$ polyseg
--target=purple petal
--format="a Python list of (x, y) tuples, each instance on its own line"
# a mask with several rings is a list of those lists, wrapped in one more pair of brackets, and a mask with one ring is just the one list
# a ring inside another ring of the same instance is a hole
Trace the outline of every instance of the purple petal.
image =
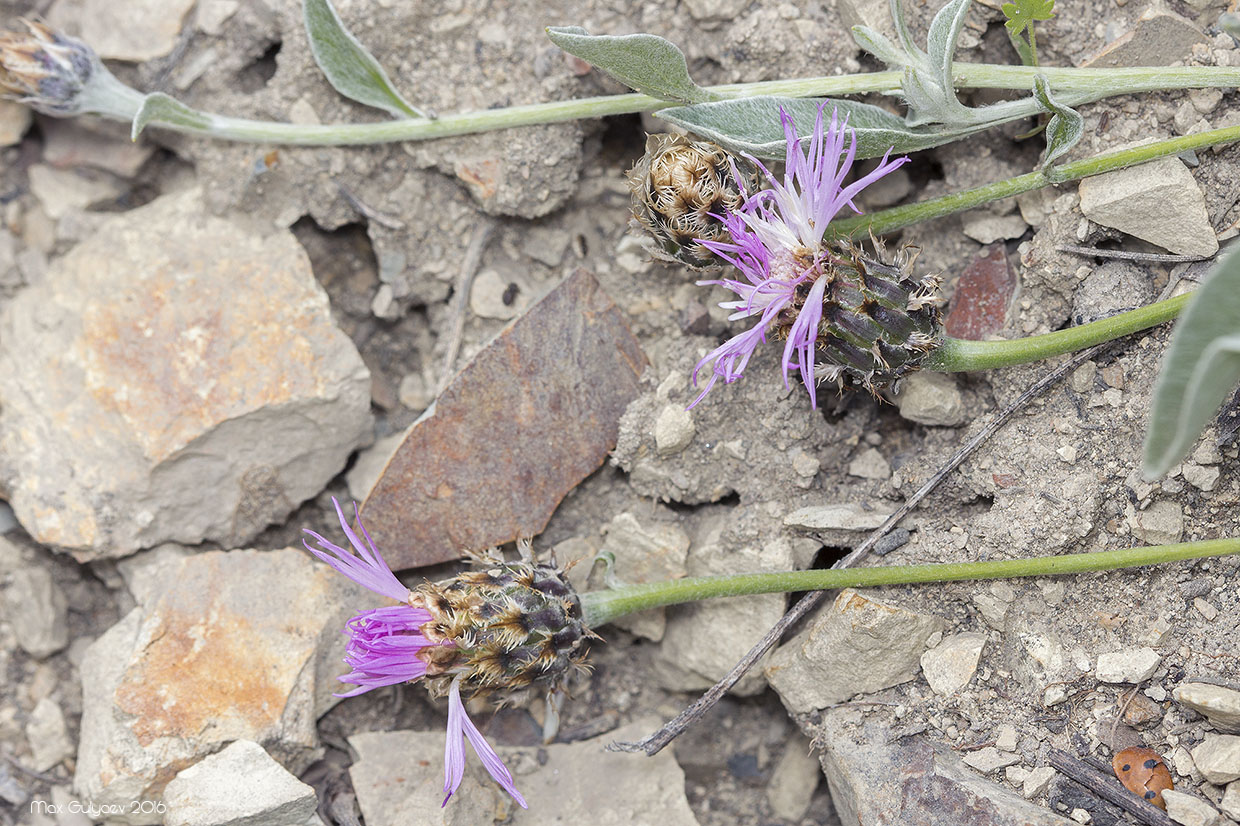
[(454, 680), (449, 691), (448, 741), (445, 752), (445, 805), (462, 781), (464, 766), (464, 738), (468, 738), (474, 750), (493, 779), (523, 808), (528, 808), (526, 801), (516, 788), (511, 774), (496, 753), (469, 718), (460, 696), (459, 680)]
[[(314, 539), (318, 548), (303, 539), (303, 544), (310, 552), (340, 573), (374, 592), (400, 602), (406, 602), (409, 598), (410, 590), (400, 583), (370, 540), (367, 534), (365, 545), (350, 527), (337, 500), (332, 498), (341, 525), (353, 548), (357, 551), (356, 555), (328, 541), (315, 532), (308, 529), (304, 532)], [(355, 518), (364, 535), (365, 531), (355, 505)]]
[(349, 638), (344, 662), (352, 668), (350, 672), (338, 678), (343, 682), (356, 684), (356, 688), (335, 696), (348, 697), (355, 696), (380, 687), (409, 682), (424, 677), (428, 665), (419, 655), (422, 649), (435, 644), (420, 633), (421, 626), (432, 619), (431, 614), (423, 609), (401, 605), (368, 610), (355, 615), (346, 624), (344, 632)]

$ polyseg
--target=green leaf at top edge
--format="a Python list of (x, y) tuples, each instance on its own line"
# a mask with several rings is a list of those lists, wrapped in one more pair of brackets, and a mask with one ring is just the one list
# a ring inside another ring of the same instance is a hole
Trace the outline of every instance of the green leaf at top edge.
[(375, 58), (345, 27), (330, 0), (303, 0), (303, 19), (314, 60), (334, 88), (342, 95), (359, 103), (383, 110), (399, 118), (429, 116), (405, 100), (395, 88), (385, 71)]
[(1157, 378), (1143, 453), (1143, 472), (1149, 480), (1165, 474), (1188, 454), (1220, 406), (1240, 380), (1240, 248), (1229, 252), (1213, 269), (1203, 282), (1177, 322)]
[(590, 35), (583, 27), (550, 27), (546, 29), (547, 35), (559, 48), (582, 59), (638, 92), (664, 100), (686, 103), (700, 103), (720, 99), (716, 95), (694, 83), (689, 74), (686, 59), (679, 48), (664, 38), (649, 34), (611, 35)]

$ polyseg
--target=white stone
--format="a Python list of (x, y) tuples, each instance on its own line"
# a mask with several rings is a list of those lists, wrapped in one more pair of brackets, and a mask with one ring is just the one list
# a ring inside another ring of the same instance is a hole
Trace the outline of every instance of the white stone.
[(1142, 647), (1105, 653), (1098, 656), (1096, 675), (1101, 682), (1110, 683), (1140, 683), (1150, 678), (1161, 663), (1161, 656), (1151, 648)]
[(12, 146), (19, 143), (32, 121), (32, 112), (27, 106), (7, 99), (0, 99), (0, 147)]
[(1240, 735), (1220, 735), (1208, 734), (1203, 741), (1190, 751), (1195, 766), (1206, 780), (1217, 785), (1222, 785), (1240, 779)]
[(784, 753), (773, 769), (767, 789), (767, 799), (775, 816), (796, 824), (807, 814), (821, 776), (821, 768), (808, 740), (802, 736), (792, 736), (786, 741)]
[(870, 447), (860, 453), (849, 463), (847, 471), (849, 475), (867, 479), (882, 480), (890, 478), (892, 471), (889, 463), (877, 449)]
[(1020, 759), (1018, 755), (1001, 751), (993, 746), (988, 746), (966, 754), (962, 759), (965, 764), (984, 774), (988, 774), (1003, 768), (1019, 763)]
[(1219, 807), (1223, 814), (1235, 820), (1240, 820), (1240, 780), (1228, 783), (1223, 796), (1219, 803)]
[(67, 3), (61, 0), (49, 15), (49, 19), (60, 27), (66, 22), (74, 23), (82, 39), (91, 45), (101, 57), (140, 62), (169, 54), (176, 47), (186, 13), (195, 5), (195, 0), (133, 0), (122, 6), (110, 0), (85, 0), (79, 3)]
[(785, 526), (816, 530), (871, 531), (883, 524), (893, 511), (887, 505), (876, 505), (872, 507), (866, 507), (860, 504), (840, 503), (804, 507), (786, 515), (783, 521)]
[(951, 695), (964, 688), (974, 675), (987, 638), (985, 633), (967, 632), (947, 637), (937, 646), (923, 653), (920, 659), (922, 670), (932, 690), (939, 695)]
[(30, 719), (26, 726), (25, 731), (33, 756), (31, 767), (36, 771), (46, 772), (74, 754), (74, 744), (70, 741), (62, 710), (56, 702), (47, 697), (42, 697), (31, 712)]
[(303, 783), (272, 759), (260, 745), (248, 740), (238, 740), (216, 753), (181, 771), (165, 788), (163, 799), (167, 806), (165, 826), (246, 826), (260, 823), (264, 826), (305, 826), (315, 814), (318, 803), (314, 789)]
[(1216, 466), (1203, 466), (1190, 462), (1184, 464), (1182, 472), (1185, 480), (1202, 491), (1211, 491), (1216, 488), (1221, 472), (1220, 468)]
[(1179, 542), (1183, 533), (1183, 515), (1181, 506), (1176, 502), (1162, 499), (1143, 511), (1136, 511), (1130, 520), (1135, 534), (1144, 542), (1151, 544), (1171, 544)]
[(877, 691), (915, 678), (927, 638), (946, 627), (943, 620), (935, 616), (915, 613), (846, 588), (802, 631), (774, 652), (766, 669), (766, 677), (791, 713), (801, 713), (826, 707), (858, 694)]
[(520, 277), (502, 275), (496, 270), (489, 269), (479, 272), (475, 278), (469, 297), (471, 311), (479, 317), (503, 320), (508, 320), (516, 317), (528, 306), (533, 297), (530, 289)]
[(1070, 812), (1069, 817), (1077, 823), (1084, 824), (1088, 824), (1092, 822), (1092, 815), (1086, 810), (1082, 808), (1075, 808)]
[(896, 401), (901, 416), (916, 423), (934, 426), (957, 426), (963, 424), (968, 418), (963, 399), (955, 379), (944, 373), (922, 371), (914, 373), (901, 380)]
[(679, 405), (669, 404), (661, 410), (654, 424), (654, 436), (657, 450), (660, 455), (671, 455), (682, 451), (691, 443), (696, 431), (692, 413)]
[(1207, 717), (1214, 726), (1222, 731), (1240, 733), (1240, 691), (1222, 686), (1207, 683), (1185, 682), (1173, 689), (1172, 695), (1177, 702)]
[(46, 568), (30, 565), (13, 570), (0, 607), (4, 608), (4, 616), (12, 626), (18, 645), (33, 657), (43, 659), (62, 649), (68, 644), (67, 605), (65, 595)]
[(96, 234), (56, 261), (43, 281), (15, 296), (0, 312), (0, 487), (12, 492), (11, 506), (35, 540), (70, 550), (81, 560), (120, 556), (167, 541), (240, 545), (323, 489), (358, 445), (372, 438), (369, 374), (351, 340), (333, 323), (329, 302), (296, 238), (284, 229), (260, 236), (253, 225), (208, 216), (199, 190), (190, 189), (107, 219)]
[(1026, 232), (1028, 226), (1021, 214), (1017, 213), (1001, 216), (982, 213), (966, 217), (962, 227), (963, 234), (981, 243), (988, 245), (1000, 240), (1007, 240), (1019, 238)]
[(1002, 751), (1014, 752), (1018, 744), (1018, 733), (1015, 726), (1009, 723), (999, 724), (995, 741), (995, 746)]
[(1162, 794), (1168, 817), (1183, 826), (1220, 826), (1218, 812), (1208, 803), (1193, 795), (1173, 790), (1165, 790)]
[(1082, 180), (1079, 186), (1081, 212), (1096, 223), (1124, 232), (1162, 247), (1175, 254), (1209, 256), (1217, 252), (1218, 243), (1206, 212), (1204, 195), (1184, 163), (1175, 157), (1160, 159)]
[(1047, 766), (1041, 766), (1031, 770), (1022, 787), (1022, 795), (1027, 799), (1031, 799), (1045, 793), (1056, 772), (1054, 768)]
[(42, 164), (35, 164), (28, 171), (31, 191), (39, 200), (48, 216), (54, 219), (62, 218), (72, 210), (79, 210), (117, 198), (125, 190), (116, 178), (102, 173), (90, 174), (68, 169), (58, 169)]
[[(691, 542), (690, 537), (673, 521), (653, 521), (646, 512), (641, 517), (631, 512), (621, 512), (605, 528), (606, 536), (601, 550), (614, 556), (614, 577), (624, 584), (640, 584), (683, 578), (687, 572), (686, 563)], [(665, 608), (656, 608), (618, 618), (613, 622), (619, 627), (656, 642), (662, 640), (666, 630)], [(589, 583), (591, 591), (606, 588), (607, 583), (600, 564), (590, 574)]]

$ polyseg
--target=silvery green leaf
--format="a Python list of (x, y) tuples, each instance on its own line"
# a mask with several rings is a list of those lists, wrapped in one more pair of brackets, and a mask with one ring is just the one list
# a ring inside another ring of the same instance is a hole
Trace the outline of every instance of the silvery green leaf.
[(209, 130), (211, 123), (210, 116), (192, 108), (163, 93), (156, 92), (146, 95), (139, 110), (132, 121), (131, 132), (131, 140), (136, 140), (143, 130), (152, 123), (183, 127), (199, 131)]
[(890, 0), (889, 6), (898, 38), (909, 59), (909, 62), (923, 62), (925, 55), (917, 46), (908, 27), (907, 17), (904, 11), (902, 0)]
[[(734, 151), (768, 159), (784, 159), (786, 152), (786, 141), (780, 117), (781, 108), (793, 119), (799, 135), (811, 134), (821, 100), (764, 96), (746, 98), (669, 108), (655, 112), (656, 116)], [(848, 116), (848, 126), (857, 132), (857, 158), (878, 157), (890, 151), (896, 154), (915, 151), (946, 143), (977, 131), (984, 127), (927, 130), (911, 129), (902, 118), (878, 107), (847, 100), (830, 100), (826, 117), (833, 106), (841, 118)]]
[(1143, 470), (1147, 478), (1153, 479), (1165, 474), (1188, 454), (1213, 416), (1240, 379), (1240, 250), (1235, 250), (1219, 262), (1198, 289), (1177, 323), (1156, 382), (1149, 424), (1144, 446)]
[(408, 103), (395, 88), (383, 68), (373, 56), (345, 27), (330, 0), (303, 0), (303, 19), (314, 59), (330, 83), (340, 94), (362, 104), (381, 109), (397, 117), (427, 117), (425, 113)]
[(553, 43), (565, 51), (582, 59), (638, 92), (665, 100), (687, 103), (702, 103), (720, 98), (693, 82), (689, 75), (686, 59), (680, 49), (666, 39), (651, 34), (636, 34), (617, 36), (591, 35), (582, 27), (550, 27), (546, 31)]
[(904, 119), (907, 127), (916, 127), (931, 123), (949, 122), (954, 114), (952, 102), (959, 106), (953, 92), (945, 96), (935, 77), (925, 70), (909, 66), (905, 70), (901, 86), (901, 91), (908, 106), (908, 111)]
[(1049, 81), (1043, 76), (1037, 76), (1035, 80), (1034, 96), (1040, 106), (1048, 113), (1053, 114), (1046, 127), (1046, 148), (1043, 160), (1043, 166), (1048, 166), (1072, 148), (1081, 139), (1084, 124), (1082, 116), (1074, 110), (1057, 102), (1051, 94)]
[(902, 69), (908, 62), (908, 58), (898, 47), (882, 34), (867, 26), (859, 25), (851, 29), (855, 41), (858, 46), (881, 61), (890, 69)]
[(960, 31), (971, 4), (971, 0), (952, 0), (935, 15), (928, 32), (926, 51), (931, 65), (937, 70), (941, 81), (948, 90), (952, 87), (951, 67)]

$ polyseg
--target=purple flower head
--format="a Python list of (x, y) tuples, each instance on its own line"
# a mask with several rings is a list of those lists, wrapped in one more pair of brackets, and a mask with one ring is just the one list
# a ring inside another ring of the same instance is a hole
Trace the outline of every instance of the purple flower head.
[[(720, 379), (729, 384), (740, 378), (754, 350), (777, 322), (786, 325), (791, 314), (796, 314), (788, 330), (782, 358), (785, 386), (789, 386), (788, 372), (796, 368), (816, 408), (815, 355), (832, 254), (823, 240), (828, 225), (844, 207), (860, 212), (852, 200), (866, 187), (906, 163), (908, 158), (889, 159), (889, 151), (874, 171), (844, 187), (856, 153), (856, 132), (839, 122), (834, 110), (829, 125), (824, 128), (823, 105), (818, 110), (813, 131), (806, 148), (787, 112), (779, 110), (787, 142), (784, 178), (780, 181), (755, 158), (770, 187), (749, 195), (738, 210), (721, 217), (731, 236), (732, 242), (702, 242), (706, 247), (738, 269), (745, 280), (733, 278), (699, 281), (699, 285), (720, 285), (736, 293), (737, 299), (719, 305), (733, 311), (729, 320), (757, 317), (757, 324), (712, 351), (696, 365), (692, 376), (696, 387), (700, 370), (710, 364), (711, 376), (690, 409), (703, 399)], [(798, 292), (805, 297), (797, 311)]]
[[(357, 687), (336, 696), (351, 697), (382, 687), (445, 673), (444, 658), (431, 656), (456, 647), (454, 641), (436, 632), (429, 636), (426, 626), (437, 621), (421, 595), (412, 592), (399, 582), (369, 537), (354, 506), (357, 531), (352, 530), (338, 502), (333, 498), (340, 524), (355, 554), (336, 545), (311, 530), (305, 531), (316, 543), (302, 542), (311, 553), (353, 581), (400, 604), (361, 611), (347, 622), (344, 632), (348, 638), (345, 660), (351, 671), (338, 679)], [(524, 809), (528, 805), (514, 786), (512, 776), (468, 716), (460, 696), (459, 676), (452, 679), (449, 695), (448, 733), (445, 754), (445, 804), (462, 782), (464, 766), (464, 738), (468, 738), (490, 774)]]

